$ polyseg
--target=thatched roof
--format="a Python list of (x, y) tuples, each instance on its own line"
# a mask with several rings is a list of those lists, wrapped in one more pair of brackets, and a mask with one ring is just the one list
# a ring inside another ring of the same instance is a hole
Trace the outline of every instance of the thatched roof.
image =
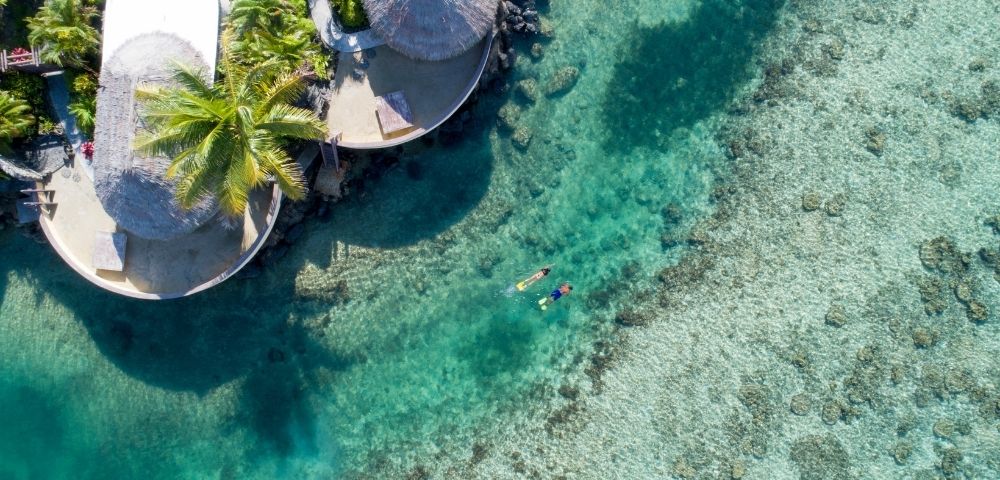
[(157, 240), (168, 240), (191, 232), (213, 217), (218, 212), (218, 205), (209, 198), (189, 210), (182, 209), (175, 199), (175, 184), (164, 177), (170, 162), (170, 158), (144, 158), (134, 153), (132, 148), (136, 131), (141, 127), (140, 107), (134, 97), (135, 87), (141, 83), (169, 84), (176, 61), (208, 71), (205, 63), (191, 45), (173, 34), (154, 33), (138, 36), (127, 42), (105, 63), (101, 73), (96, 124), (94, 162), (96, 193), (108, 214), (124, 229), (140, 237)]
[(412, 58), (434, 61), (452, 58), (466, 51), (485, 37), (494, 25), (499, 4), (498, 0), (364, 0), (364, 6), (373, 30), (384, 39), (388, 46)]
[(14, 152), (8, 155), (0, 154), (0, 170), (17, 179), (27, 181), (41, 181), (48, 175), (63, 167), (68, 159), (64, 148), (67, 144), (62, 136), (51, 134), (41, 136), (34, 139), (23, 152)]

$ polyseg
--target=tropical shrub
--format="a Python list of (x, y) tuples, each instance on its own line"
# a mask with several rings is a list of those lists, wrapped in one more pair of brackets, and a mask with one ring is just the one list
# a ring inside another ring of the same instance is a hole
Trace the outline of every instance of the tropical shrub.
[(47, 100), (47, 89), (44, 79), (36, 75), (13, 71), (9, 71), (0, 77), (0, 89), (6, 92), (14, 98), (27, 104), (30, 108), (29, 114), (36, 119), (37, 129), (27, 134), (45, 133), (42, 128), (53, 123), (50, 118)]
[(8, 152), (10, 149), (10, 143), (13, 139), (30, 134), (30, 130), (34, 123), (34, 118), (31, 114), (31, 107), (24, 101), (15, 97), (7, 92), (0, 91), (0, 152)]
[(368, 20), (364, 9), (362, 0), (334, 0), (334, 5), (338, 12), (341, 22), (345, 27), (354, 28), (360, 28), (368, 25)]
[(211, 86), (199, 73), (183, 66), (175, 72), (175, 88), (145, 88), (138, 91), (145, 120), (150, 130), (136, 140), (135, 150), (148, 155), (167, 156), (173, 159), (167, 173), (168, 178), (177, 179), (177, 199), (183, 207), (190, 208), (207, 195), (214, 196), (225, 214), (234, 217), (242, 215), (246, 208), (250, 192), (272, 180), (292, 199), (303, 199), (306, 189), (302, 172), (283, 147), (287, 139), (316, 140), (324, 137), (326, 126), (309, 111), (291, 105), (304, 91), (302, 76), (286, 69), (282, 62), (273, 60), (250, 64), (228, 42), (234, 33), (228, 30), (223, 35), (221, 65), (226, 76)]
[(302, 69), (311, 70), (321, 78), (327, 78), (327, 61), (328, 55), (321, 47), (314, 24), (308, 15), (307, 7), (304, 0), (234, 0), (227, 22), (229, 27), (235, 32), (232, 48), (245, 63), (255, 64), (267, 61), (277, 61), (283, 69), (290, 71)]
[(28, 40), (31, 45), (39, 48), (41, 57), (44, 62), (62, 66), (85, 67), (87, 57), (96, 54), (100, 46), (100, 34), (93, 25), (99, 14), (96, 7), (82, 4), (80, 0), (47, 0), (35, 16), (27, 20), (29, 32)]
[(92, 75), (88, 74), (78, 74), (74, 79), (72, 85), (72, 100), (68, 107), (70, 113), (75, 117), (77, 125), (83, 133), (92, 138), (94, 133), (96, 114), (96, 103), (97, 83)]

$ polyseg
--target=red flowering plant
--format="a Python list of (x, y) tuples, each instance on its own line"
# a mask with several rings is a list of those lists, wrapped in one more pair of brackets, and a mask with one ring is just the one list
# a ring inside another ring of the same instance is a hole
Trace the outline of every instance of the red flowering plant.
[(95, 149), (93, 141), (86, 141), (81, 146), (81, 150), (84, 155), (88, 160), (92, 159)]

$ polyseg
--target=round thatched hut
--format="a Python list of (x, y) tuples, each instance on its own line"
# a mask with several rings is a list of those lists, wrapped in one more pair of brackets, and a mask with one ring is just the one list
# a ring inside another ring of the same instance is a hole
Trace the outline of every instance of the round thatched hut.
[(135, 153), (132, 148), (136, 131), (141, 128), (141, 116), (133, 92), (136, 86), (144, 84), (165, 84), (170, 82), (176, 61), (183, 59), (187, 63), (207, 72), (208, 68), (196, 49), (179, 37), (164, 33), (151, 33), (137, 37), (123, 45), (106, 62), (101, 74), (99, 101), (103, 108), (98, 110), (94, 163), (94, 184), (97, 195), (107, 212), (124, 230), (141, 237), (153, 240), (169, 240), (194, 231), (217, 213), (218, 207), (214, 200), (206, 199), (191, 209), (183, 209), (175, 199), (175, 184), (166, 178), (166, 172), (171, 162), (169, 158), (146, 158)]
[(484, 38), (491, 30), (495, 22), (499, 4), (498, 0), (364, 0), (364, 4), (372, 29), (392, 48), (409, 57), (419, 60), (437, 61), (452, 58), (466, 51)]

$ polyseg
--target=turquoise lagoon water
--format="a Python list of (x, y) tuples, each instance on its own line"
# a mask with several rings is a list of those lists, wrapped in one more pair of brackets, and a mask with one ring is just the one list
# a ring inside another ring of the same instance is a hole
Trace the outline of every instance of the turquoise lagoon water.
[[(539, 60), (530, 59), (525, 42), (513, 81), (531, 77), (543, 85), (563, 66), (575, 66), (582, 74), (571, 92), (531, 104), (514, 92), (484, 96), (461, 140), (448, 145), (408, 150), (399, 164), (336, 206), (328, 220), (308, 223), (305, 235), (277, 267), (252, 280), (234, 280), (189, 299), (159, 303), (139, 302), (110, 295), (80, 280), (49, 248), (7, 231), (0, 236), (0, 478), (321, 478), (359, 474), (391, 477), (454, 452), (466, 452), (495, 426), (531, 415), (609, 330), (615, 309), (648, 296), (652, 275), (684, 252), (660, 244), (663, 233), (678, 234), (712, 209), (708, 197), (723, 154), (716, 137), (726, 106), (749, 82), (754, 45), (771, 29), (781, 1), (635, 1), (609, 8), (607, 1), (554, 2), (541, 8), (556, 32)], [(534, 133), (525, 151), (512, 147), (510, 133), (495, 126), (496, 111), (508, 101), (522, 108), (518, 122)], [(554, 274), (525, 294), (506, 295), (507, 286), (545, 264), (555, 264)], [(573, 282), (574, 292), (543, 314), (534, 301), (563, 281)], [(662, 211), (671, 203), (679, 209), (680, 221)]]

